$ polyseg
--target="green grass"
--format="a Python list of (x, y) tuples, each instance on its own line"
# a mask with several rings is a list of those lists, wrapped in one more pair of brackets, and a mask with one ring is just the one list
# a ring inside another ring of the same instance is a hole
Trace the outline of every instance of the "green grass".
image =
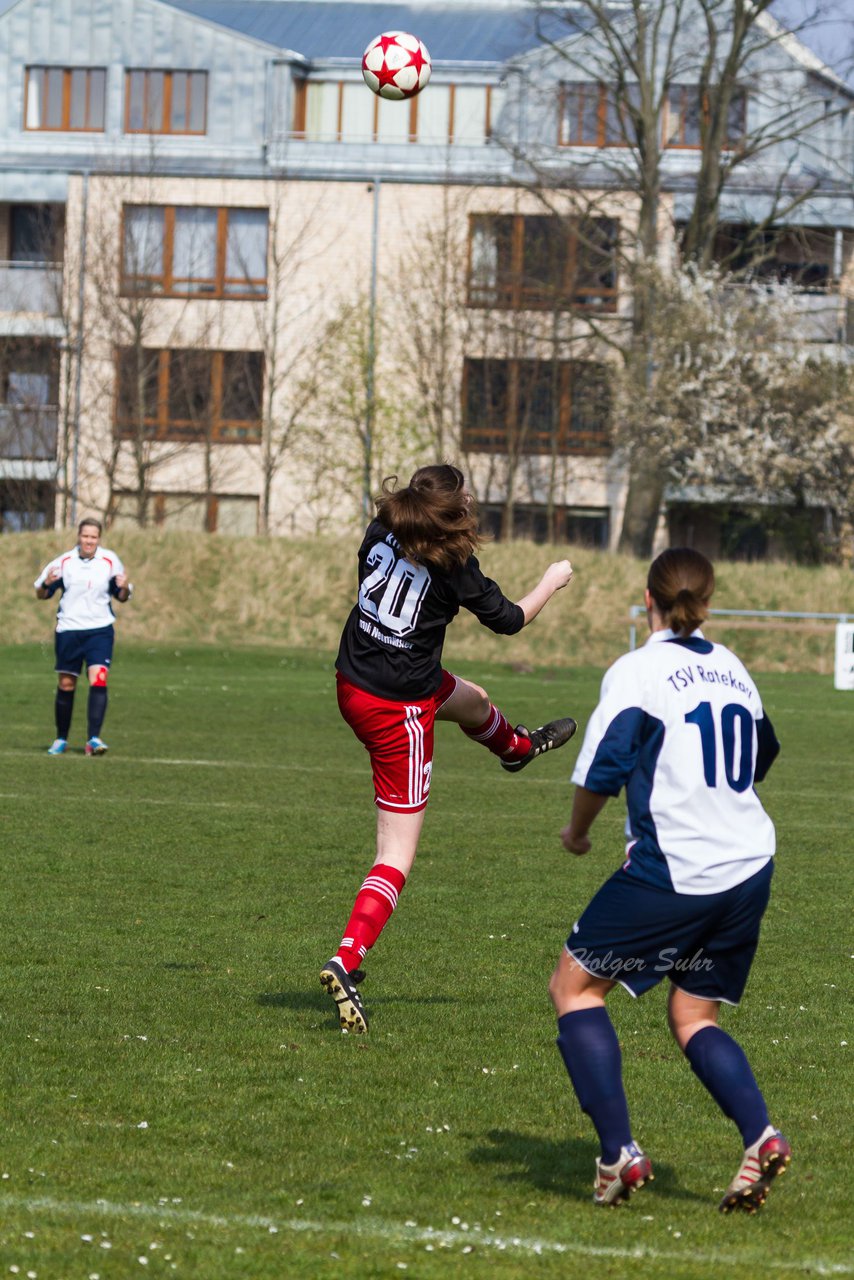
[[(103, 760), (44, 756), (52, 734), (52, 655), (44, 645), (0, 649), (0, 689), (6, 713), (0, 792), (3, 840), (2, 881), (0, 1275), (113, 1279), (136, 1275), (265, 1280), (328, 1277), (567, 1277), (708, 1277), (853, 1272), (846, 1154), (852, 1118), (851, 1041), (851, 700), (826, 677), (767, 675), (759, 682), (784, 750), (761, 793), (779, 828), (780, 852), (773, 897), (745, 1002), (724, 1023), (744, 1043), (777, 1121), (795, 1145), (794, 1163), (757, 1219), (720, 1217), (714, 1207), (739, 1158), (738, 1136), (701, 1089), (665, 1032), (663, 989), (635, 1002), (619, 991), (612, 999), (636, 1134), (655, 1159), (657, 1180), (623, 1211), (599, 1211), (589, 1201), (595, 1144), (560, 1065), (545, 986), (572, 919), (620, 858), (621, 804), (612, 801), (597, 824), (594, 853), (580, 861), (563, 854), (556, 835), (569, 810), (568, 773), (577, 745), (512, 779), (450, 725), (438, 727), (435, 785), (415, 873), (368, 967), (369, 1037), (342, 1037), (316, 974), (338, 941), (355, 892), (372, 858), (373, 814), (367, 757), (336, 713), (330, 656), (265, 650), (146, 648), (119, 645), (105, 735), (113, 749)], [(591, 669), (521, 672), (469, 662), (458, 669), (486, 686), (513, 719), (536, 721), (551, 712), (590, 714), (601, 674)], [(73, 733), (82, 747), (85, 709), (80, 695)]]

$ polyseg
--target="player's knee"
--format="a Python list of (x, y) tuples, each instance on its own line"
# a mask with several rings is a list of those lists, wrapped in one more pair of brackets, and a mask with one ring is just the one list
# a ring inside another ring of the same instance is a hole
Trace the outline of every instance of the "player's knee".
[(77, 680), (75, 676), (62, 673), (58, 677), (58, 688), (64, 692), (75, 691)]
[(89, 676), (90, 680), (90, 686), (95, 687), (106, 687), (108, 680), (108, 669), (104, 665), (90, 668)]

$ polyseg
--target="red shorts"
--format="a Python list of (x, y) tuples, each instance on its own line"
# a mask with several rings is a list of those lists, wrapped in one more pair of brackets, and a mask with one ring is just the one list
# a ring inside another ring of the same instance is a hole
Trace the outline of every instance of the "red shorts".
[(435, 715), (456, 688), (456, 677), (443, 669), (441, 685), (435, 694), (416, 701), (400, 702), (375, 696), (349, 681), (339, 672), (337, 676), (338, 703), (343, 717), (369, 752), (372, 766), (376, 805), (384, 809), (400, 812), (416, 812), (424, 809), (428, 801), (432, 769)]

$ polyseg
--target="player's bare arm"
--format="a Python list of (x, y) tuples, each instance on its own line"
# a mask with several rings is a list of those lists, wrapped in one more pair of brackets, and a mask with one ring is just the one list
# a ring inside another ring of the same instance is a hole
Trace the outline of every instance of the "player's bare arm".
[(525, 615), (524, 625), (528, 625), (541, 611), (556, 592), (569, 584), (573, 575), (573, 570), (569, 560), (562, 560), (549, 565), (539, 582), (529, 593), (516, 602)]
[(563, 845), (570, 852), (579, 856), (586, 854), (592, 848), (589, 836), (590, 828), (607, 801), (607, 795), (594, 792), (577, 785), (574, 797), (572, 814), (569, 824), (560, 832)]

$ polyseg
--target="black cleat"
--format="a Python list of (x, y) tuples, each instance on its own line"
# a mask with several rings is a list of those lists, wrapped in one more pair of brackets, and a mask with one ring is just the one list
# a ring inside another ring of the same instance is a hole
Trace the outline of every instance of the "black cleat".
[(552, 721), (530, 732), (522, 725), (516, 726), (516, 733), (529, 737), (531, 741), (531, 748), (523, 758), (518, 760), (501, 761), (502, 768), (510, 772), (518, 772), (539, 756), (563, 746), (572, 738), (577, 729), (577, 723), (571, 716)]
[(362, 1034), (368, 1031), (368, 1025), (361, 998), (355, 985), (364, 977), (363, 971), (356, 970), (353, 975), (349, 975), (339, 960), (334, 958), (329, 960), (320, 972), (320, 983), (336, 1003), (340, 1024), (343, 1032)]

